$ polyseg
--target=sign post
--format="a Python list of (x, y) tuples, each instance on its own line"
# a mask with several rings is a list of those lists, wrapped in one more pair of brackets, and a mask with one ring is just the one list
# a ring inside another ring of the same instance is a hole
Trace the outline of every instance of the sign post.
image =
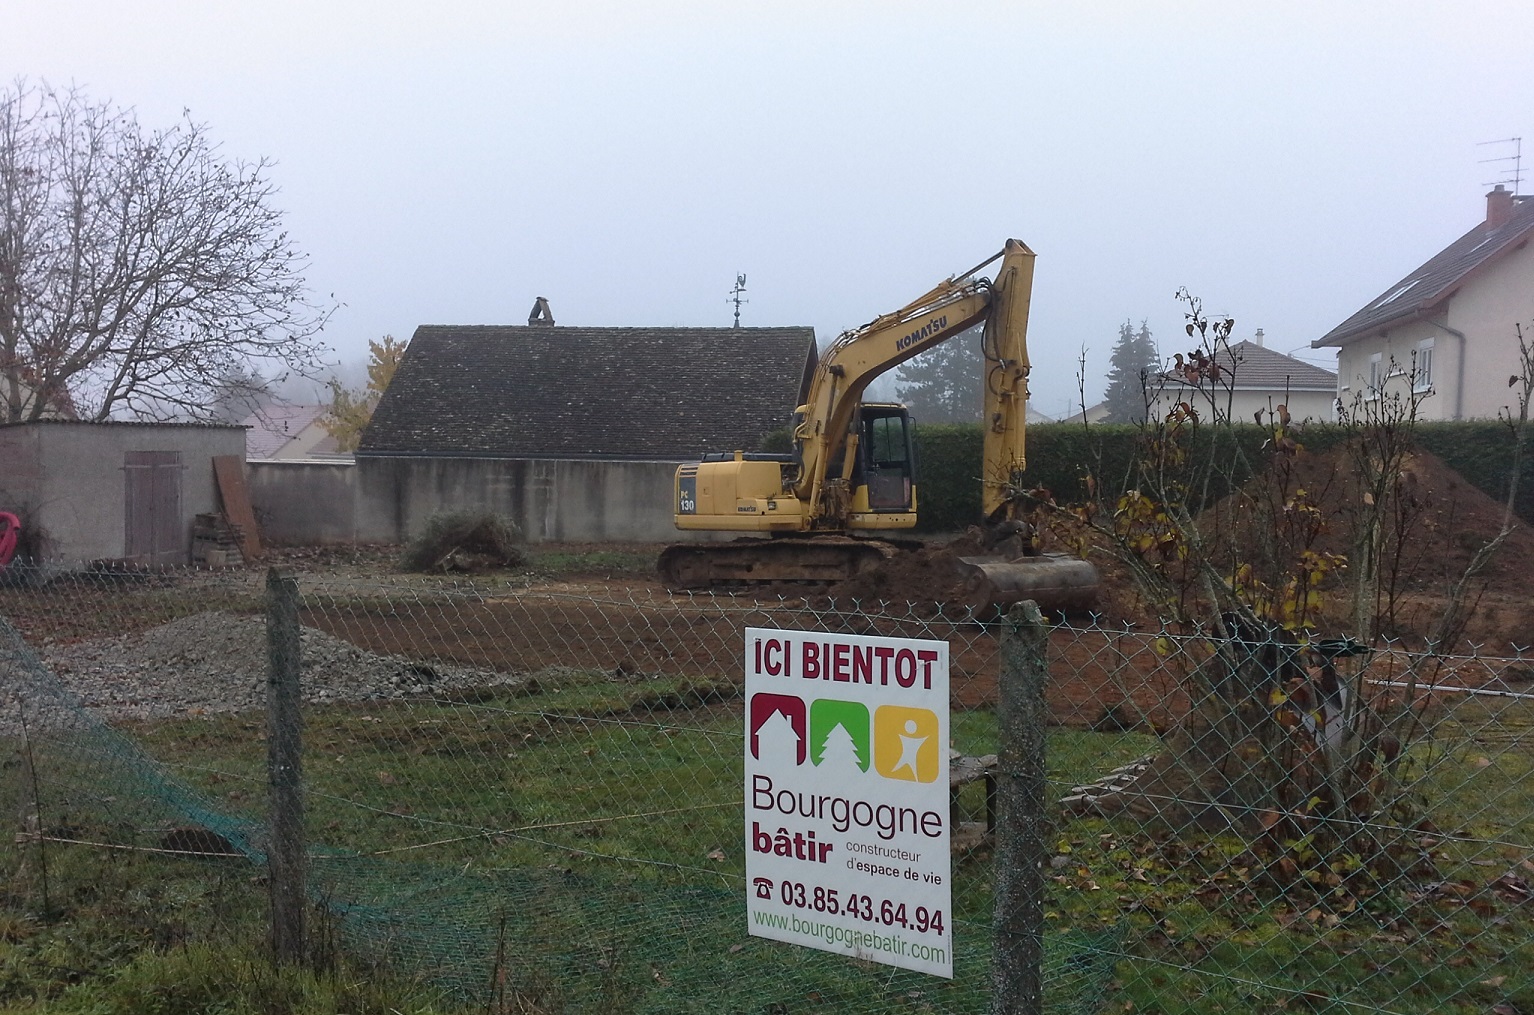
[(945, 642), (750, 628), (745, 635), (746, 722), (744, 798), (748, 923), (751, 934), (952, 978), (952, 935), (948, 765), (949, 722), (948, 647)]

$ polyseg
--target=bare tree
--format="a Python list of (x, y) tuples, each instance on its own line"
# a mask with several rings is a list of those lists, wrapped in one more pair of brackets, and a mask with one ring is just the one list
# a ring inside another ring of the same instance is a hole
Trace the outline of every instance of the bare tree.
[(1304, 430), (1281, 402), (1254, 413), (1261, 445), (1240, 438), (1233, 412), (1239, 362), (1229, 356), (1230, 321), (1206, 319), (1198, 300), (1181, 290), (1194, 349), (1174, 357), (1180, 401), (1147, 390), (1147, 406), (1169, 405), (1141, 426), (1139, 448), (1115, 498), (1112, 486), (1087, 476), (1089, 500), (1072, 511), (1097, 530), (1092, 546), (1124, 563), (1166, 627), (1156, 648), (1184, 673), (1189, 710), (1166, 736), (1166, 749), (1100, 813), (1124, 812), (1185, 830), (1194, 823), (1242, 832), (1261, 873), (1252, 883), (1276, 888), (1290, 898), (1316, 888), (1319, 901), (1348, 908), (1401, 888), (1403, 876), (1434, 877), (1433, 857), (1419, 843), (1429, 788), (1423, 777), (1444, 755), (1431, 726), (1439, 719), (1431, 689), (1441, 682), (1481, 593), (1478, 577), (1516, 524), (1512, 510), (1531, 433), (1530, 404), (1534, 397), (1534, 341), (1518, 326), (1518, 370), (1507, 379), (1516, 402), (1502, 410), (1514, 446), (1500, 531), (1477, 549), (1460, 575), (1447, 577), (1442, 612), (1409, 638), (1395, 623), (1397, 603), (1419, 559), (1426, 495), (1412, 469), (1416, 423), (1428, 388), (1416, 360), (1388, 364), (1381, 379), (1339, 412), (1340, 443), (1330, 456), (1311, 456), (1302, 445)]
[(250, 416), (259, 412), (278, 399), (271, 384), (256, 371), (246, 365), (242, 365), (221, 377), (211, 385), (209, 404), (210, 416), (219, 422), (238, 423)]
[(318, 334), (330, 312), (311, 303), (302, 273), (308, 262), (284, 230), (267, 161), (225, 160), (203, 126), (184, 115), (173, 127), (146, 132), (131, 110), (92, 100), (80, 91), (17, 80), (0, 98), (0, 423), (60, 415), (96, 420), (125, 416), (140, 418), (211, 418), (219, 381), (242, 372), (317, 374), (322, 366)]

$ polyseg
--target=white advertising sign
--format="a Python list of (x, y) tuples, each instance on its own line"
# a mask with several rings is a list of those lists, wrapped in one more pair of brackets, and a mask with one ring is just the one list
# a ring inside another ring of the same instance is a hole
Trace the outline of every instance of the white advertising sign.
[(951, 878), (948, 771), (949, 716), (948, 645), (944, 642), (751, 628), (745, 632), (746, 725), (744, 797), (748, 921), (751, 934), (952, 978)]

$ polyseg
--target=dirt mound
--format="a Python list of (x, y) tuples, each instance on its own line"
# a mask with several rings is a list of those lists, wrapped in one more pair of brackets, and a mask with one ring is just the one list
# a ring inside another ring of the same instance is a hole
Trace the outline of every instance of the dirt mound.
[[(1385, 634), (1405, 636), (1426, 634), (1442, 613), (1447, 591), (1466, 569), (1476, 552), (1497, 536), (1503, 521), (1503, 505), (1480, 491), (1431, 453), (1420, 451), (1409, 456), (1392, 496), (1399, 502), (1400, 525), (1389, 525), (1381, 583), (1394, 604), (1383, 619)], [(1259, 526), (1300, 525), (1309, 517), (1321, 523), (1311, 549), (1351, 557), (1353, 533), (1368, 506), (1353, 463), (1342, 448), (1275, 461), (1267, 474), (1206, 510), (1197, 521), (1222, 567), (1231, 572), (1237, 562), (1252, 562), (1257, 549), (1274, 538)], [(1484, 649), (1498, 651), (1534, 644), (1534, 604), (1527, 603), (1527, 573), (1534, 564), (1534, 531), (1519, 523), (1468, 588), (1471, 618), (1465, 636)], [(829, 588), (828, 595), (838, 601), (965, 604), (967, 597), (957, 558), (984, 553), (976, 535), (968, 534), (897, 555), (880, 566)], [(1045, 534), (1046, 548), (1084, 556), (1098, 569), (1101, 581), (1095, 615), (1102, 624), (1153, 627), (1160, 622), (1139, 593), (1130, 568), (1106, 550), (1105, 536), (1064, 515), (1054, 515)], [(1339, 632), (1350, 622), (1348, 572), (1344, 567), (1327, 579), (1324, 623)], [(1284, 509), (1302, 488), (1315, 514)]]
[[(1503, 522), (1503, 505), (1484, 494), (1430, 452), (1416, 451), (1407, 458), (1385, 505), (1386, 544), (1380, 571), (1403, 591), (1432, 591), (1464, 574), (1475, 553), (1497, 536)], [(1295, 502), (1302, 489), (1322, 523), (1312, 548), (1345, 556), (1353, 554), (1352, 539), (1370, 508), (1370, 497), (1361, 484), (1355, 465), (1343, 449), (1333, 449), (1273, 462), (1265, 475), (1249, 483), (1242, 493), (1228, 497), (1209, 508), (1198, 519), (1201, 530), (1225, 553), (1242, 552), (1272, 538), (1273, 533), (1260, 531), (1255, 526), (1291, 524), (1285, 502)], [(1492, 589), (1512, 592), (1523, 585), (1526, 568), (1534, 559), (1534, 534), (1519, 524), (1480, 574)]]
[[(1415, 451), (1404, 462), (1398, 480), (1385, 495), (1385, 543), (1379, 568), (1384, 633), (1403, 636), (1426, 634), (1443, 611), (1451, 586), (1464, 575), (1476, 553), (1499, 535), (1505, 506), (1483, 493), (1429, 451)], [(1301, 544), (1296, 532), (1319, 521), (1311, 548), (1349, 558), (1355, 557), (1354, 537), (1371, 508), (1371, 500), (1345, 448), (1275, 460), (1265, 474), (1204, 512), (1197, 522), (1223, 562), (1255, 561), (1276, 536), (1293, 549)], [(1478, 644), (1501, 647), (1527, 643), (1534, 634), (1534, 608), (1518, 608), (1526, 596), (1528, 570), (1534, 563), (1534, 532), (1519, 522), (1466, 588), (1473, 607), (1466, 636)], [(1341, 568), (1321, 586), (1328, 602), (1323, 616), (1340, 630), (1346, 626), (1351, 572)], [(1307, 502), (1315, 513), (1292, 507)]]

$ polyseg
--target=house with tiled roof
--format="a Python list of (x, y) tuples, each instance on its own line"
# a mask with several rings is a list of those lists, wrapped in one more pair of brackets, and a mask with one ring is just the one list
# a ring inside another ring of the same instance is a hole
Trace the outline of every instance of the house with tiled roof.
[(766, 432), (788, 425), (816, 358), (813, 328), (568, 327), (532, 324), (525, 326), (420, 326), (360, 441), (357, 458), (396, 457), (686, 461), (712, 451), (755, 450)]
[[(513, 519), (530, 541), (593, 540), (656, 542), (678, 539), (673, 519), (675, 466), (707, 453), (758, 450), (766, 433), (790, 425), (793, 410), (801, 402), (817, 356), (813, 328), (555, 327), (545, 301), (539, 299), (527, 326), (422, 326), (416, 330), (359, 443), (354, 472), (336, 478), (350, 486), (355, 507), (351, 530), (361, 542), (402, 542), (422, 532), (433, 513), (489, 509)], [(272, 512), (283, 509), (280, 498), (271, 497)]]
[(1338, 349), (1339, 400), (1350, 412), (1385, 393), (1415, 394), (1419, 418), (1443, 420), (1495, 417), (1511, 400), (1506, 379), (1519, 370), (1518, 324), (1528, 336), (1534, 311), (1534, 200), (1497, 185), (1486, 197), (1486, 218), (1372, 300), (1311, 345)]
[(339, 450), (336, 439), (324, 427), (321, 421), (329, 408), (324, 405), (270, 404), (247, 416), (240, 424), (246, 428), (246, 457), (248, 461), (264, 461), (318, 458), (345, 458), (349, 456)]
[(1219, 345), (1212, 359), (1221, 369), (1185, 370), (1175, 366), (1160, 377), (1151, 411), (1154, 419), (1163, 419), (1178, 403), (1187, 402), (1206, 418), (1216, 414), (1236, 422), (1265, 421), (1282, 404), (1293, 420), (1333, 420), (1338, 376), (1324, 368), (1265, 347), (1263, 332), (1259, 328), (1254, 339)]

